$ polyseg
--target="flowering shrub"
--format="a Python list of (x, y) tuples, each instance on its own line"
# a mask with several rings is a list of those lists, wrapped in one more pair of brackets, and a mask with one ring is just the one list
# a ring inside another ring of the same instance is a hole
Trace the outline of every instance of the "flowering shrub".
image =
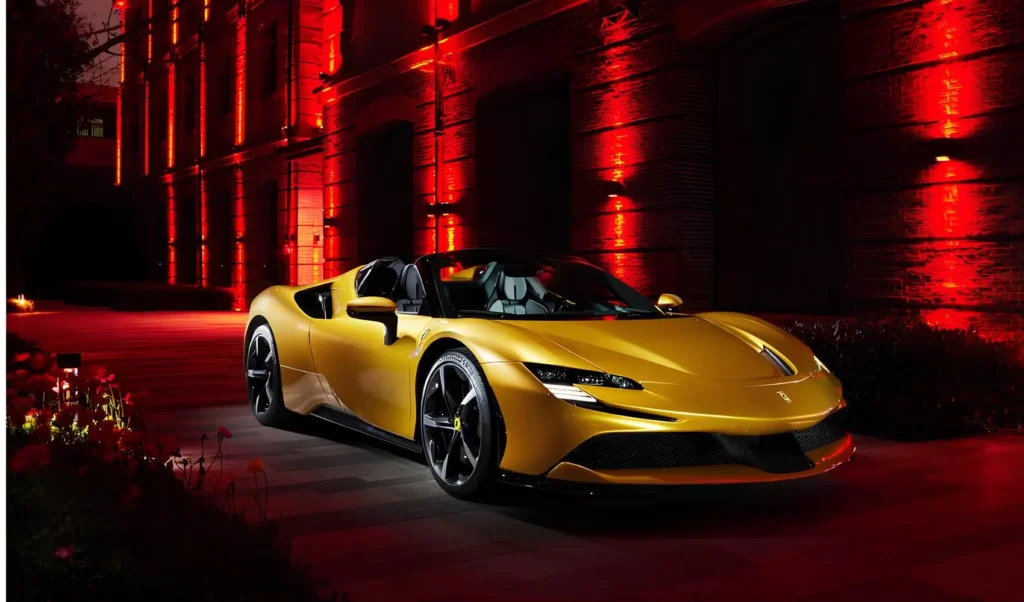
[(257, 485), (253, 493), (259, 520), (254, 526), (236, 508), (234, 475), (224, 471), (223, 445), (234, 434), (219, 427), (211, 458), (206, 458), (208, 436), (201, 435), (199, 459), (184, 457), (173, 439), (146, 433), (135, 409), (136, 394), (122, 393), (115, 376), (100, 368), (74, 370), (56, 369), (54, 357), (18, 339), (8, 337), (8, 357), (8, 598), (14, 600), (65, 600), (135, 599), (156, 600), (320, 600), (305, 574), (291, 563), (290, 550), (283, 544), (275, 522), (267, 520), (267, 481), (261, 459), (251, 459), (248, 469)]
[(1012, 344), (987, 341), (972, 331), (935, 329), (915, 319), (860, 320), (851, 319), (812, 321), (795, 320), (781, 325), (812, 347), (818, 356), (842, 381), (849, 408), (849, 425), (854, 431), (898, 439), (920, 439), (1004, 428), (1024, 431), (1024, 369), (1019, 348)]
[(7, 425), (13, 434), (25, 434), (41, 441), (60, 441), (67, 444), (91, 441), (107, 446), (124, 448), (127, 444), (125, 437), (135, 426), (135, 400), (130, 393), (122, 393), (114, 374), (108, 374), (104, 367), (98, 366), (83, 372), (78, 368), (58, 368), (54, 356), (9, 335), (8, 340), (7, 408)]

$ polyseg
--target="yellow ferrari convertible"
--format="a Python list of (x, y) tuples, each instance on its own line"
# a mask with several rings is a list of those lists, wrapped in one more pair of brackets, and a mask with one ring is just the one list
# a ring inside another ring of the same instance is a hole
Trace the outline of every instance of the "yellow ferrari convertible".
[(603, 270), (575, 257), (490, 250), (465, 250), (424, 256), (410, 265), (397, 258), (382, 258), (323, 283), (300, 287), (272, 286), (252, 302), (245, 339), (248, 398), (257, 421), (276, 426), (295, 415), (310, 415), (421, 452), (440, 487), (456, 497), (478, 498), (498, 480), (535, 486), (658, 485), (770, 481), (817, 475), (850, 459), (855, 448), (840, 419), (845, 404), (840, 383), (807, 346), (788, 333), (760, 319), (739, 313), (684, 313), (679, 297), (664, 294), (655, 304)]

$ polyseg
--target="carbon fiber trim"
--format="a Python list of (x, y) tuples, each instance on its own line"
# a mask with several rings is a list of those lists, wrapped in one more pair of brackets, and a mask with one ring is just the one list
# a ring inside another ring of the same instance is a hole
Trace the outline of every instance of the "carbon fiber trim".
[(603, 434), (589, 439), (570, 452), (563, 460), (595, 470), (673, 468), (683, 467), (740, 464), (766, 469), (769, 461), (775, 462), (785, 460), (787, 456), (792, 456), (790, 465), (800, 466), (802, 462), (809, 462), (802, 454), (842, 439), (847, 434), (842, 425), (842, 416), (837, 412), (810, 428), (795, 432), (764, 436), (740, 436), (705, 433), (670, 433), (652, 432)]

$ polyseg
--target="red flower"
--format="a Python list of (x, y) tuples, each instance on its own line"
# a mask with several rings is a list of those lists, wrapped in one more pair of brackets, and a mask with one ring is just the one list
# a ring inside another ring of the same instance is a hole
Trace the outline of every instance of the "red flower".
[(50, 392), (55, 385), (56, 380), (53, 376), (46, 374), (39, 374), (29, 376), (24, 384), (24, 389), (28, 392), (40, 395)]
[(26, 352), (18, 353), (14, 354), (13, 363), (21, 363), (26, 361), (30, 358), (31, 354)]
[(48, 445), (41, 443), (35, 443), (23, 447), (17, 450), (13, 456), (10, 463), (10, 469), (15, 472), (22, 473), (41, 467), (49, 465), (50, 461), (50, 450)]
[(67, 545), (56, 548), (54, 554), (57, 558), (66, 559), (70, 559), (73, 557), (74, 547), (71, 545)]
[(128, 392), (124, 397), (124, 403), (129, 406), (134, 405), (134, 403), (132, 400), (132, 393)]
[(35, 418), (35, 428), (34, 433), (39, 436), (49, 438), (52, 418), (52, 412), (49, 408), (45, 408), (38, 412)]
[(224, 426), (218, 426), (218, 435), (225, 438), (232, 438), (233, 436), (232, 432)]
[(260, 472), (264, 472), (264, 464), (261, 458), (256, 457), (250, 459), (247, 466), (246, 470), (247, 472), (255, 474)]
[(36, 372), (43, 372), (47, 367), (49, 358), (43, 353), (39, 351), (32, 353), (29, 359), (29, 369)]

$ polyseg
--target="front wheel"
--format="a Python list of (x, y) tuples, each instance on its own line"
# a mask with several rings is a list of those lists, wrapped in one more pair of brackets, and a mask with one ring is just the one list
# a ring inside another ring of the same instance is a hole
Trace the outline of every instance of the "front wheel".
[(462, 499), (481, 499), (491, 489), (497, 475), (500, 452), (497, 405), (487, 386), (484, 374), (468, 349), (460, 348), (445, 353), (437, 359), (425, 381), (420, 412), (421, 438), (426, 459), (436, 481), (449, 494)]

